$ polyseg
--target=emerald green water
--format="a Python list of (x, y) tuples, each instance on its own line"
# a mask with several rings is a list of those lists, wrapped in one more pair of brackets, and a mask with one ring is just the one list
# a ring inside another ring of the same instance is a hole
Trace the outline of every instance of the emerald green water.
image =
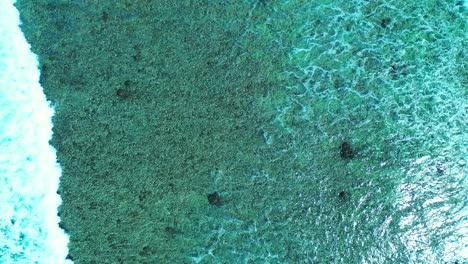
[[(20, 1), (28, 37), (42, 60), (42, 81), (49, 99), (56, 103), (55, 134), (54, 140), (64, 172), (61, 191), (64, 202), (61, 218), (71, 236), (70, 255), (76, 263), (463, 263), (468, 261), (467, 246), (466, 172), (467, 134), (467, 62), (466, 11), (458, 1), (368, 1), (362, 0), (340, 1), (272, 1), (160, 1), (153, 3), (120, 1), (106, 4), (74, 3), (41, 5)], [(220, 201), (211, 204), (206, 197), (216, 191)]]

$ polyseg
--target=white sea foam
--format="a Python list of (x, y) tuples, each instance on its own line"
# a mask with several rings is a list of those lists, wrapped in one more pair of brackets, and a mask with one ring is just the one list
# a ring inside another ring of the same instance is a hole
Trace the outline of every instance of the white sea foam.
[(30, 46), (26, 41), (19, 27), (20, 22), (18, 12), (13, 5), (15, 0), (0, 0), (0, 263), (8, 264), (37, 263), (58, 264), (72, 262), (65, 259), (68, 252), (68, 237), (58, 225), (57, 207), (61, 204), (61, 199), (56, 192), (58, 188), (61, 170), (56, 160), (55, 150), (48, 143), (52, 135), (52, 124), (51, 119), (54, 111), (46, 99), (39, 82), (39, 74), (37, 57), (30, 51)]

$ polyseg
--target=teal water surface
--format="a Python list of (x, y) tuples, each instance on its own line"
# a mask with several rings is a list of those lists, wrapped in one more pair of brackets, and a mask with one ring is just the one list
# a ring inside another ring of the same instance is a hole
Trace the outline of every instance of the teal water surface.
[[(214, 254), (205, 257), (221, 263), (226, 259), (239, 263), (314, 263), (461, 263), (467, 261), (466, 185), (467, 121), (466, 111), (467, 89), (466, 13), (457, 1), (262, 1), (252, 9), (252, 16), (258, 23), (250, 29), (249, 34), (258, 34), (274, 47), (273, 52), (282, 62), (284, 82), (258, 101), (271, 122), (262, 126), (265, 142), (272, 152), (270, 163), (254, 173), (248, 183), (254, 211), (247, 222), (231, 216), (225, 217), (215, 236), (215, 243), (208, 249)], [(243, 239), (234, 244), (222, 242), (229, 236)], [(220, 185), (230, 182), (219, 177)], [(234, 191), (225, 190), (227, 194), (236, 195)]]
[(60, 193), (63, 199), (60, 224), (70, 235), (70, 258), (79, 263), (462, 263), (468, 262), (466, 193), (467, 113), (467, 67), (466, 8), (461, 1), (339, 0), (252, 0), (238, 1), (190, 0), (162, 1), (43, 2), (20, 1), (25, 32), (41, 62), (41, 81), (56, 110), (53, 142), (63, 171)]

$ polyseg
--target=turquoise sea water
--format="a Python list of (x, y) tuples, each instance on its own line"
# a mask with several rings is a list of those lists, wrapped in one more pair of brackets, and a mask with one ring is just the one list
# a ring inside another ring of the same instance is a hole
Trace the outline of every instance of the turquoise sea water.
[(467, 185), (467, 59), (466, 3), (458, 1), (351, 0), (347, 1), (263, 0), (241, 1), (183, 0), (148, 2), (140, 1), (39, 3), (21, 0), (25, 32), (41, 59), (42, 81), (47, 95), (56, 105), (54, 143), (64, 172), (60, 192), (64, 201), (62, 208), (62, 225), (70, 236), (70, 258), (77, 263), (462, 263), (468, 262)]
[[(223, 216), (223, 221), (209, 236), (209, 244), (192, 258), (205, 264), (205, 258), (218, 264), (229, 260), (233, 263), (462, 263), (467, 261), (466, 156), (467, 152), (467, 50), (466, 11), (454, 1), (261, 1), (252, 8), (251, 18), (258, 22), (245, 33), (259, 36), (272, 45), (272, 51), (283, 63), (283, 84), (258, 101), (271, 122), (261, 125), (265, 141), (273, 153), (270, 165), (252, 173), (246, 193), (256, 193), (251, 199), (252, 217), (248, 222), (232, 216)], [(352, 158), (340, 157), (340, 148), (346, 141), (355, 153)], [(215, 176), (218, 186), (229, 186), (232, 179), (222, 177), (218, 171)], [(237, 196), (236, 191), (226, 190), (226, 195)]]

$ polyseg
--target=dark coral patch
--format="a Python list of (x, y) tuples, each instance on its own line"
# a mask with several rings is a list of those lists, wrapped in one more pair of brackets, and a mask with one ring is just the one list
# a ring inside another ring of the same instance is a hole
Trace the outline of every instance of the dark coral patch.
[(390, 18), (384, 18), (380, 20), (380, 26), (383, 28), (388, 28), (389, 24), (390, 26), (391, 20)]
[(348, 196), (348, 193), (345, 191), (340, 191), (338, 195), (341, 200), (346, 200)]
[(350, 159), (354, 158), (355, 154), (355, 153), (350, 143), (346, 142), (341, 143), (340, 148), (340, 157), (343, 159)]
[(222, 205), (222, 202), (220, 197), (218, 193), (216, 192), (212, 193), (207, 195), (208, 200), (211, 205), (220, 206)]

